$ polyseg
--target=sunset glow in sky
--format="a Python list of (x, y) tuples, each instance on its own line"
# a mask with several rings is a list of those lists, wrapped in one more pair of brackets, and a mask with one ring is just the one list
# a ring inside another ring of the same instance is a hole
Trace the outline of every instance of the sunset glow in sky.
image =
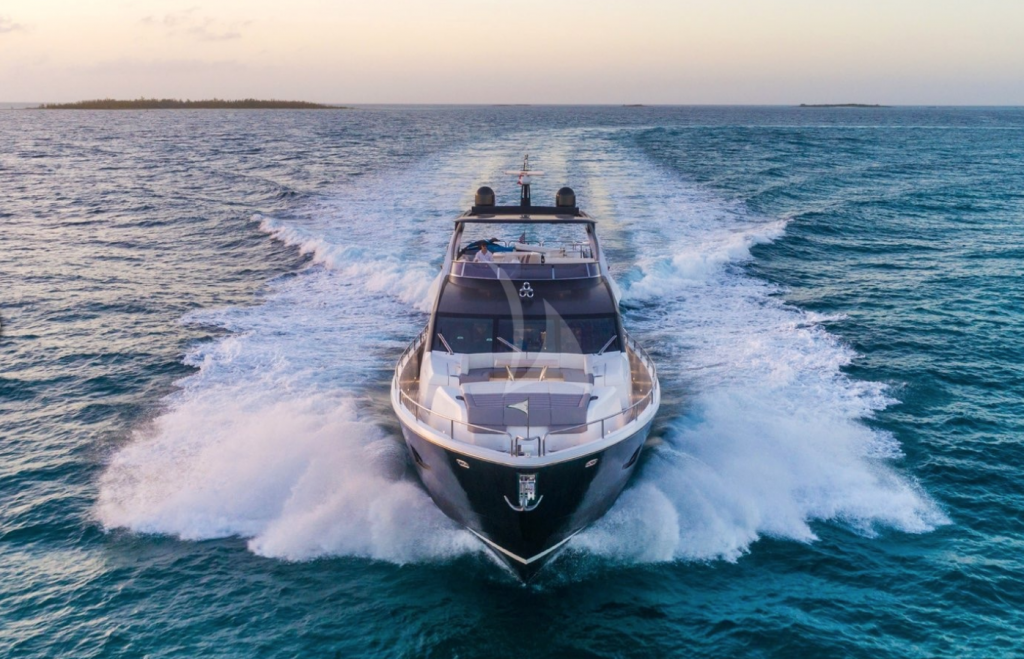
[(400, 0), (220, 0), (209, 2), (165, 0), (0, 0), (0, 101), (69, 101), (101, 97), (282, 98), (337, 103), (523, 103), (776, 104), (850, 102), (895, 104), (1024, 105), (1024, 3), (1020, 0), (760, 0), (439, 0), (416, 2)]

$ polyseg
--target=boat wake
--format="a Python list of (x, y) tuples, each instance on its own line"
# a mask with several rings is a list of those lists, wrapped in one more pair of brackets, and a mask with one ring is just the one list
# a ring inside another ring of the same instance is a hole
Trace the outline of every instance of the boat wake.
[[(230, 336), (196, 346), (186, 360), (198, 368), (166, 402), (166, 410), (114, 454), (101, 479), (96, 513), (103, 526), (196, 539), (239, 536), (258, 554), (297, 560), (328, 555), (358, 556), (399, 562), (439, 560), (483, 550), (479, 542), (440, 513), (410, 472), (382, 389), (397, 355), (422, 324), (445, 239), (452, 210), (467, 207), (477, 184), (516, 161), (519, 139), (509, 139), (495, 149), (458, 151), (405, 171), (382, 174), (329, 197), (307, 200), (290, 216), (253, 218), (263, 232), (310, 255), (308, 268), (270, 283), (256, 306), (198, 312), (184, 321), (224, 328)], [(947, 521), (936, 505), (911, 479), (890, 464), (901, 453), (895, 439), (864, 424), (873, 413), (892, 403), (882, 385), (853, 380), (840, 371), (855, 355), (820, 326), (823, 319), (781, 302), (770, 285), (742, 271), (752, 246), (780, 238), (786, 223), (756, 217), (657, 168), (611, 134), (545, 134), (549, 180), (570, 182), (602, 222), (607, 250), (621, 285), (627, 326), (656, 355), (669, 415), (661, 443), (645, 453), (641, 471), (604, 519), (571, 541), (575, 549), (627, 562), (740, 557), (762, 535), (811, 542), (815, 520), (830, 520), (869, 536), (883, 527), (921, 533)], [(667, 192), (655, 205), (642, 191), (652, 186)], [(409, 192), (393, 200), (393, 189)]]
[(618, 216), (644, 218), (648, 245), (635, 268), (623, 276), (628, 323), (655, 349), (664, 387), (673, 386), (684, 399), (679, 413), (668, 422), (661, 444), (649, 452), (639, 478), (604, 518), (574, 540), (576, 548), (633, 561), (736, 559), (763, 535), (806, 542), (816, 540), (811, 522), (830, 520), (870, 537), (883, 526), (906, 532), (925, 532), (949, 521), (917, 484), (888, 464), (903, 453), (893, 436), (864, 424), (876, 412), (893, 403), (884, 384), (853, 380), (841, 371), (856, 354), (820, 326), (827, 318), (784, 304), (771, 285), (746, 273), (742, 266), (752, 259), (751, 247), (781, 238), (786, 222), (754, 217), (740, 205), (719, 201), (699, 189), (683, 187), (652, 166), (644, 175), (645, 185), (677, 194), (652, 206), (626, 188)]
[[(194, 347), (185, 361), (200, 370), (180, 382), (181, 390), (166, 401), (166, 410), (113, 456), (101, 480), (96, 513), (103, 526), (198, 540), (234, 536), (247, 537), (249, 549), (261, 555), (297, 560), (332, 555), (351, 555), (404, 563), (482, 551), (477, 540), (441, 513), (407, 470), (404, 446), (378, 423), (381, 419), (365, 389), (388, 375), (396, 354), (419, 329), (422, 316), (415, 303), (426, 304), (436, 268), (397, 250), (402, 232), (416, 234), (412, 228), (388, 224), (367, 226), (366, 218), (386, 221), (384, 203), (359, 189), (348, 201), (333, 199), (310, 204), (303, 213), (286, 219), (257, 215), (253, 219), (260, 230), (310, 256), (309, 268), (273, 281), (257, 306), (209, 310), (191, 314), (183, 322), (230, 330), (230, 336)], [(381, 226), (388, 227), (388, 240), (380, 241)]]
[(329, 393), (289, 392), (286, 379), (265, 378), (265, 386), (239, 400), (240, 391), (233, 387), (190, 387), (172, 403), (171, 409), (115, 456), (103, 479), (98, 511), (104, 525), (195, 540), (231, 536), (249, 537), (248, 547), (257, 554), (299, 560), (328, 555), (362, 556), (402, 563), (463, 553), (475, 549), (476, 541), (446, 518), (416, 484), (403, 477), (405, 458), (400, 446), (375, 424), (359, 419), (360, 400)]

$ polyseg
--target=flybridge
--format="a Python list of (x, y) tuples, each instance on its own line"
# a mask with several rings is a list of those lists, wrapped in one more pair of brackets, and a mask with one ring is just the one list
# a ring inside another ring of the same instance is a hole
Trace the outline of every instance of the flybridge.
[(608, 275), (596, 234), (594, 220), (578, 208), (574, 191), (565, 186), (556, 194), (554, 206), (531, 206), (530, 186), (532, 178), (543, 173), (529, 169), (528, 155), (521, 170), (506, 173), (517, 175), (520, 188), (520, 206), (496, 206), (494, 190), (486, 186), (479, 188), (476, 193), (474, 206), (455, 220), (455, 228), (445, 265), (445, 273), (456, 278), (480, 279), (539, 280), (589, 279)]
[(460, 218), (476, 217), (517, 216), (523, 219), (542, 219), (537, 216), (551, 216), (548, 221), (554, 221), (572, 218), (591, 219), (577, 207), (574, 191), (568, 187), (561, 188), (556, 195), (554, 206), (533, 206), (531, 198), (532, 178), (544, 175), (543, 171), (529, 170), (528, 155), (524, 157), (522, 170), (506, 170), (506, 174), (519, 176), (517, 183), (520, 187), (520, 202), (518, 206), (496, 206), (494, 190), (486, 186), (479, 188), (476, 194), (474, 206)]

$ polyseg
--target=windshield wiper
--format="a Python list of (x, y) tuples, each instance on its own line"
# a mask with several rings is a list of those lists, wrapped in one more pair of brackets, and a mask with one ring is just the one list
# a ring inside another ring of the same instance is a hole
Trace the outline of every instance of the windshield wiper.
[(505, 339), (501, 337), (496, 337), (498, 341), (499, 341), (516, 352), (522, 352), (521, 349)]
[(442, 333), (438, 332), (437, 335), (440, 340), (446, 349), (449, 355), (453, 355), (454, 352), (444, 337)]
[(604, 345), (598, 352), (597, 355), (603, 355), (606, 350), (618, 337), (617, 335), (613, 335)]

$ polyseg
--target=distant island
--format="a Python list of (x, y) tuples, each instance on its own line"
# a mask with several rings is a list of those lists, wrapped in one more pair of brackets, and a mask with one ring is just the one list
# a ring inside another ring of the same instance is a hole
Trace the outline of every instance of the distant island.
[(800, 104), (799, 107), (806, 108), (875, 108), (890, 107), (876, 104), (844, 103), (842, 104)]
[(215, 99), (207, 100), (151, 99), (142, 98), (133, 100), (102, 99), (81, 101), (72, 103), (52, 103), (40, 105), (38, 109), (55, 110), (122, 110), (145, 109), (349, 109), (342, 106), (333, 106), (301, 101), (261, 100), (256, 99), (228, 100)]

